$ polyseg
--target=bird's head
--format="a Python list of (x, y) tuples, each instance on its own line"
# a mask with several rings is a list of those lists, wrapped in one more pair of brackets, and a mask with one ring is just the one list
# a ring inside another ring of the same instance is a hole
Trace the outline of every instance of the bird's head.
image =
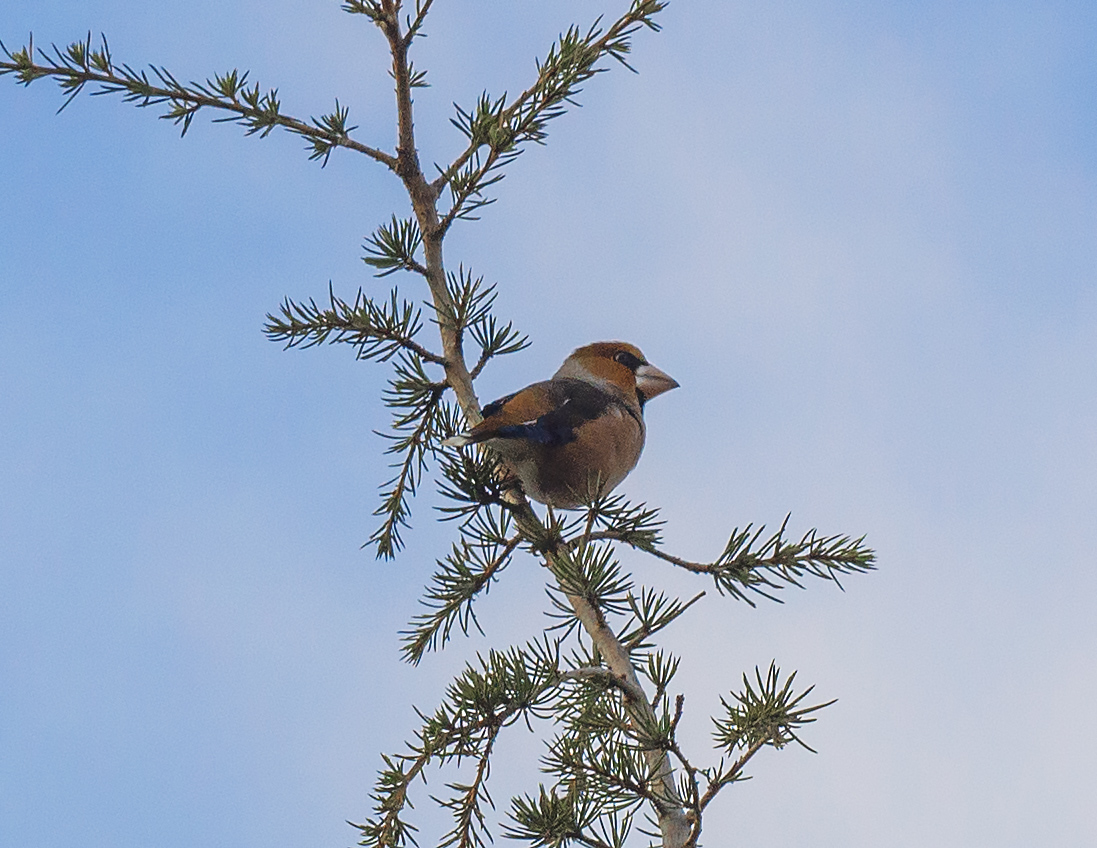
[(556, 374), (556, 378), (574, 378), (596, 383), (616, 390), (631, 398), (635, 396), (641, 408), (647, 400), (679, 386), (678, 382), (662, 371), (649, 363), (638, 348), (625, 342), (609, 341), (593, 343), (577, 349), (567, 359)]

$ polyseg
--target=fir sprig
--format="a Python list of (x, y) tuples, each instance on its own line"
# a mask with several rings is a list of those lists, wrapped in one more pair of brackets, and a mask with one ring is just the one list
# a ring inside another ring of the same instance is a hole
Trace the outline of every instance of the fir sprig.
[(454, 814), (455, 826), (442, 843), (474, 845), (485, 836), (483, 807), (489, 796), (485, 795), (491, 755), (499, 733), (519, 720), (546, 718), (560, 679), (558, 644), (546, 641), (504, 651), (493, 651), (469, 666), (449, 685), (443, 702), (430, 716), (420, 713), (423, 723), (407, 753), (387, 757), (374, 789), (374, 816), (362, 824), (355, 824), (362, 836), (361, 845), (375, 848), (404, 845), (413, 837), (414, 827), (402, 817), (410, 805), (409, 789), (426, 767), (473, 761), (476, 765), (471, 783), (449, 785), (454, 794), (439, 801)]
[(307, 122), (283, 113), (277, 89), (262, 90), (259, 84), (247, 85), (248, 73), (234, 69), (200, 83), (184, 83), (163, 66), (150, 65), (147, 71), (115, 63), (105, 36), (95, 49), (90, 32), (85, 40), (71, 43), (62, 50), (53, 44), (50, 52), (35, 49), (32, 37), (20, 50), (11, 51), (0, 42), (6, 61), (0, 60), (0, 76), (13, 73), (20, 84), (27, 85), (41, 78), (53, 77), (67, 96), (59, 112), (89, 85), (95, 89), (92, 95), (120, 94), (123, 100), (139, 107), (165, 106), (162, 117), (180, 126), (185, 136), (196, 114), (204, 109), (231, 113), (214, 121), (236, 123), (244, 126), (247, 135), (267, 136), (274, 128), (281, 127), (306, 139), (311, 158), (326, 164), (333, 149), (337, 147), (352, 149), (395, 169), (398, 157), (354, 140), (348, 134), (356, 128), (347, 126), (348, 111), (337, 102), (333, 112)]
[(488, 314), (483, 319), (469, 326), (469, 334), (482, 350), (469, 375), (476, 380), (490, 360), (496, 357), (516, 353), (526, 349), (530, 344), (528, 336), (515, 329), (510, 321), (504, 322), (492, 314)]
[(364, 263), (376, 269), (377, 277), (384, 277), (401, 270), (411, 271), (426, 276), (426, 269), (418, 260), (416, 255), (422, 244), (422, 236), (417, 222), (413, 219), (398, 219), (394, 213), (389, 224), (381, 224), (372, 236), (366, 238)]
[(633, 0), (629, 10), (603, 30), (599, 19), (585, 31), (572, 26), (551, 46), (544, 60), (537, 63), (537, 78), (534, 84), (508, 103), (506, 94), (494, 98), (485, 92), (471, 109), (457, 108), (453, 124), (469, 140), (466, 150), (446, 168), (440, 170), (432, 185), (436, 192), (449, 187), (452, 203), (440, 222), (440, 233), (445, 233), (455, 219), (474, 219), (478, 211), (495, 201), (483, 192), (503, 178), (502, 169), (516, 158), (528, 143), (544, 143), (548, 122), (564, 114), (580, 92), (583, 83), (604, 70), (598, 63), (609, 57), (630, 68), (625, 58), (631, 52), (631, 38), (639, 28), (660, 29), (654, 17), (667, 6), (660, 0)]
[(716, 745), (731, 754), (746, 751), (760, 745), (768, 745), (778, 749), (794, 741), (813, 754), (813, 749), (799, 738), (796, 731), (802, 727), (815, 721), (814, 713), (833, 704), (833, 700), (807, 707), (801, 706), (801, 702), (815, 689), (810, 687), (797, 694), (792, 691), (797, 672), (790, 673), (782, 682), (780, 669), (772, 662), (764, 677), (756, 667), (754, 683), (744, 673), (742, 692), (731, 693), (731, 701), (720, 699), (725, 711), (725, 719), (714, 719)]
[(526, 842), (535, 848), (554, 848), (573, 844), (596, 848), (623, 848), (630, 829), (623, 823), (619, 823), (615, 814), (604, 816), (615, 823), (598, 832), (592, 828), (597, 825), (599, 806), (597, 801), (585, 798), (577, 793), (557, 794), (542, 786), (536, 799), (529, 795), (514, 797), (509, 815), (512, 821), (504, 827), (507, 838)]
[(503, 323), (493, 312), (497, 294), (496, 284), (485, 284), (483, 276), (476, 276), (462, 264), (456, 273), (447, 274), (448, 304), (438, 310), (438, 320), (452, 328), (458, 339), (462, 341), (466, 331), (480, 347), (481, 352), (470, 374), (474, 380), (492, 358), (519, 352), (529, 346), (529, 338), (515, 329), (510, 321)]
[[(449, 502), (438, 508), (444, 519), (472, 520), (485, 507), (504, 504), (504, 493), (511, 490), (508, 480), (502, 478), (503, 472), (496, 454), (488, 451), (469, 451), (448, 449), (441, 453), (439, 491)], [(457, 426), (450, 426), (449, 435), (457, 431)]]
[(438, 567), (421, 601), (428, 611), (413, 617), (410, 628), (402, 634), (403, 654), (408, 661), (417, 664), (428, 650), (438, 650), (448, 641), (455, 626), (467, 635), (472, 627), (481, 630), (472, 604), (479, 593), (486, 593), (508, 563), (523, 540), (521, 535), (511, 535), (513, 529), (509, 514), (498, 510), (479, 510), (471, 523), (462, 528), (460, 540), (452, 545), (449, 555), (437, 562)]
[(549, 595), (557, 611), (554, 616), (561, 619), (560, 627), (567, 631), (579, 624), (571, 598), (580, 598), (605, 615), (626, 613), (629, 608), (629, 598), (633, 583), (625, 574), (615, 555), (612, 545), (584, 545), (574, 549), (560, 552), (554, 557), (555, 567), (554, 571), (555, 585), (549, 588)]
[(404, 351), (397, 355), (393, 377), (383, 395), (385, 405), (395, 410), (391, 432), (378, 434), (391, 442), (385, 452), (397, 458), (391, 465), (397, 472), (381, 486), (382, 503), (373, 514), (384, 517), (381, 525), (371, 536), (366, 545), (376, 545), (378, 558), (392, 558), (402, 546), (401, 529), (408, 526), (410, 502), (428, 465), (428, 461), (444, 437), (444, 425), (452, 416), (444, 410), (443, 396), (447, 387), (445, 383), (434, 380), (425, 371), (422, 357), (413, 352)]
[(650, 508), (644, 503), (636, 504), (630, 503), (622, 494), (610, 494), (594, 502), (591, 507), (593, 538), (610, 538), (645, 551), (653, 550), (660, 544), (662, 530), (665, 524), (657, 509)]
[(306, 348), (326, 343), (344, 343), (357, 347), (357, 359), (387, 361), (400, 351), (410, 352), (426, 362), (441, 365), (446, 360), (415, 340), (422, 327), (421, 310), (409, 302), (400, 300), (396, 288), (391, 291), (388, 301), (376, 302), (359, 289), (353, 301), (349, 302), (335, 296), (333, 287), (329, 284), (328, 306), (320, 307), (314, 299), (298, 302), (286, 298), (281, 306), (279, 315), (268, 314), (264, 330), (269, 339), (285, 343), (286, 348), (300, 347)]
[[(647, 755), (650, 751), (673, 748), (676, 725), (663, 697), (650, 720), (638, 720), (634, 711), (627, 707), (629, 694), (601, 663), (597, 651), (579, 651), (570, 657), (561, 676), (565, 683), (552, 704), (560, 731), (549, 747), (541, 768), (555, 780), (551, 787), (541, 786), (537, 795), (519, 795), (512, 800), (506, 835), (538, 845), (567, 844), (554, 841), (564, 836), (579, 845), (623, 845), (633, 827), (633, 819), (646, 803), (658, 807), (665, 805), (661, 775)], [(660, 660), (664, 681), (672, 676), (673, 663)]]
[(649, 641), (652, 636), (669, 626), (705, 595), (701, 592), (685, 603), (651, 588), (642, 587), (639, 598), (629, 593), (628, 602), (631, 613), (630, 619), (618, 635), (619, 640), (631, 651), (638, 651), (649, 647)]
[(700, 563), (680, 558), (614, 527), (592, 534), (592, 538), (619, 540), (688, 571), (712, 576), (718, 591), (754, 606), (756, 595), (782, 603), (773, 593), (788, 585), (803, 588), (802, 578), (810, 576), (833, 581), (841, 588), (839, 576), (875, 570), (875, 552), (864, 544), (864, 537), (854, 538), (844, 535), (822, 536), (813, 528), (796, 541), (786, 540), (787, 526), (790, 516), (786, 516), (777, 532), (763, 539), (764, 525), (755, 529), (750, 525), (743, 529), (736, 528), (720, 556), (711, 563)]

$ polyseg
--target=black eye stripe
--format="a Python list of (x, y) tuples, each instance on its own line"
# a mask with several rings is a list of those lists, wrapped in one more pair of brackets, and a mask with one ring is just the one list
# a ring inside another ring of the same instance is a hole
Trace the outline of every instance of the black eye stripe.
[(626, 351), (621, 351), (614, 355), (613, 360), (628, 368), (634, 372), (644, 364), (643, 360)]

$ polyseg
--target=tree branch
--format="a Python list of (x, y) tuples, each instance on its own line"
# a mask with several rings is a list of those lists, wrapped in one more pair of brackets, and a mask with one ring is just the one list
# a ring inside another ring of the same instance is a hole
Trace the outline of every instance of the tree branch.
[(404, 183), (422, 236), (425, 260), (425, 276), (439, 320), (438, 325), (442, 343), (447, 383), (453, 390), (470, 426), (481, 421), (480, 406), (463, 355), (460, 331), (444, 316), (457, 314), (447, 285), (436, 205), (438, 191), (431, 187), (423, 175), (415, 145), (411, 76), (408, 61), (408, 44), (400, 29), (399, 3), (387, 3), (375, 21), (386, 37), (393, 60), (393, 70), (398, 118), (398, 150), (395, 171)]
[[(431, 436), (436, 423), (435, 411), (443, 396), (445, 385), (436, 385), (421, 408), (397, 418), (394, 427), (398, 433), (384, 434), (395, 442), (387, 453), (404, 453), (402, 461), (395, 464), (399, 472), (384, 485), (392, 487), (387, 493), (383, 493), (383, 501), (373, 514), (386, 516), (380, 527), (375, 531), (366, 544), (376, 544), (378, 558), (392, 558), (401, 546), (400, 527), (406, 526), (409, 513), (407, 502), (418, 486), (419, 477), (425, 466), (425, 455), (432, 441)], [(409, 435), (400, 436), (398, 430), (414, 423), (414, 428)]]
[(423, 602), (431, 611), (418, 616), (412, 621), (412, 629), (403, 633), (402, 653), (411, 663), (418, 663), (427, 650), (445, 643), (455, 621), (467, 634), (470, 620), (475, 623), (472, 603), (476, 595), (483, 591), (506, 564), (524, 538), (519, 534), (506, 541), (501, 550), (477, 572), (470, 572), (467, 567), (471, 559), (468, 542), (462, 539), (463, 549), (454, 544), (454, 550), (446, 561), (439, 561), (444, 567), (442, 572), (436, 574)]
[[(608, 625), (602, 612), (584, 597), (568, 594), (567, 598), (581, 624), (625, 693), (625, 709), (635, 723), (641, 726), (655, 724), (656, 717), (633, 665), (630, 653)], [(674, 782), (673, 770), (665, 753), (661, 751), (649, 750), (644, 752), (650, 772), (657, 781), (655, 809), (665, 848), (680, 848), (688, 837), (688, 826)], [(519, 519), (519, 528), (528, 520), (536, 521), (542, 535), (545, 531), (526, 501), (523, 512), (528, 511), (528, 515)], [(546, 563), (556, 576), (560, 570), (560, 564), (552, 553), (546, 556)]]
[(444, 358), (416, 341), (414, 337), (420, 329), (419, 311), (407, 303), (398, 304), (395, 289), (387, 306), (379, 306), (359, 290), (352, 305), (335, 295), (329, 284), (329, 308), (321, 308), (314, 299), (298, 303), (287, 298), (280, 307), (280, 316), (268, 314), (263, 331), (273, 341), (284, 341), (286, 348), (315, 346), (327, 342), (352, 344), (358, 347), (358, 358), (388, 360), (400, 350), (408, 351), (433, 364), (444, 365)]
[[(628, 36), (640, 26), (657, 27), (652, 17), (667, 5), (657, 0), (634, 0), (631, 8), (598, 38), (596, 21), (583, 39), (574, 28), (561, 38), (559, 52), (550, 51), (550, 56), (538, 68), (537, 80), (499, 113), (495, 122), (498, 129), (510, 126), (510, 143), (493, 147), (492, 155), (496, 157), (516, 140), (543, 140), (542, 128), (545, 121), (559, 114), (560, 105), (577, 93), (577, 85), (597, 72), (594, 66), (607, 54), (627, 65), (624, 58), (629, 49)], [(455, 160), (434, 179), (433, 184), (438, 194), (488, 140), (479, 134), (472, 132), (469, 145)], [(525, 115), (521, 113), (531, 101), (535, 103)], [(559, 62), (560, 55), (569, 53), (567, 62)], [(516, 127), (512, 124), (519, 116), (522, 120)], [(453, 209), (447, 217), (452, 221)]]
[(759, 541), (765, 529), (764, 525), (755, 530), (749, 525), (743, 530), (735, 528), (721, 556), (711, 563), (695, 562), (667, 553), (645, 539), (612, 529), (592, 533), (590, 539), (620, 541), (638, 550), (693, 573), (712, 576), (719, 592), (728, 594), (753, 606), (754, 600), (748, 592), (781, 602), (770, 590), (779, 590), (785, 585), (803, 586), (799, 579), (807, 575), (834, 581), (841, 589), (838, 575), (867, 572), (875, 569), (875, 552), (863, 544), (864, 539), (838, 535), (821, 537), (815, 529), (808, 531), (799, 541), (787, 542), (784, 537), (790, 516), (786, 516), (779, 530), (759, 545)]
[(183, 85), (165, 68), (149, 65), (159, 84), (153, 84), (145, 71), (137, 71), (127, 65), (115, 66), (105, 38), (98, 50), (92, 49), (90, 33), (87, 40), (70, 44), (64, 52), (53, 45), (54, 57), (38, 50), (44, 64), (34, 63), (33, 39), (21, 50), (11, 52), (0, 42), (0, 48), (9, 61), (0, 61), (0, 75), (15, 74), (18, 82), (27, 85), (39, 78), (54, 77), (68, 96), (61, 111), (89, 84), (100, 86), (93, 94), (121, 93), (124, 101), (143, 107), (168, 103), (170, 109), (160, 117), (182, 125), (182, 134), (186, 133), (195, 114), (204, 107), (232, 113), (233, 117), (215, 120), (236, 122), (245, 126), (249, 135), (258, 133), (264, 138), (276, 125), (308, 139), (312, 145), (312, 158), (326, 161), (333, 147), (343, 147), (363, 154), (395, 170), (398, 162), (397, 157), (356, 141), (348, 136), (353, 127), (346, 127), (347, 111), (336, 102), (335, 112), (308, 123), (281, 113), (276, 88), (262, 94), (258, 84), (247, 88), (247, 72), (241, 75), (235, 70), (200, 84)]
[(406, 34), (404, 38), (405, 44), (405, 48), (409, 46), (414, 39), (418, 34), (434, 0), (420, 0), (417, 3), (417, 11), (415, 19), (408, 22)]

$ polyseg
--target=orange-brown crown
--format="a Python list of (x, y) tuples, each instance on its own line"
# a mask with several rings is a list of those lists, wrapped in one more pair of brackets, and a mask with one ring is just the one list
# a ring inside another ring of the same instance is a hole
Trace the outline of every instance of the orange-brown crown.
[(593, 343), (579, 348), (572, 353), (557, 372), (556, 377), (570, 377), (611, 384), (631, 397), (636, 392), (636, 369), (647, 363), (642, 353), (636, 346), (624, 342), (614, 341)]

